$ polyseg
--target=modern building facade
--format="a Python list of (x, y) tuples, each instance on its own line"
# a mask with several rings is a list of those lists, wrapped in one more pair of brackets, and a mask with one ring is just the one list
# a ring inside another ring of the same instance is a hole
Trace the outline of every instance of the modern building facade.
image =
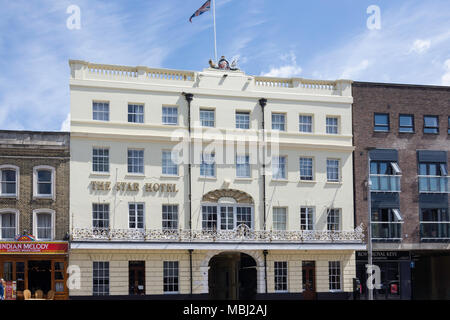
[[(356, 223), (369, 224), (369, 210), (371, 210), (372, 241), (374, 253), (373, 262), (380, 267), (382, 287), (375, 290), (375, 299), (450, 299), (450, 245), (450, 228), (448, 195), (449, 191), (448, 165), (450, 157), (450, 87), (427, 86), (354, 82), (352, 88), (354, 101), (353, 106), (353, 130), (355, 150), (354, 155), (355, 203)], [(367, 251), (357, 252), (357, 273), (363, 287), (363, 297), (367, 296), (366, 283), (366, 276)], [(371, 182), (368, 195), (367, 180)]]
[(285, 299), (350, 299), (356, 270), (355, 251), (365, 249), (362, 227), (354, 229), (352, 139), (351, 82), (346, 80), (328, 81), (258, 77), (250, 76), (239, 70), (212, 66), (200, 72), (106, 65), (71, 60), (70, 92), (71, 96), (71, 176), (70, 185), (71, 245), (70, 264), (79, 266), (81, 271), (81, 287), (69, 290), (72, 299), (96, 296), (101, 298), (224, 299), (276, 298)]
[(69, 291), (66, 285), (67, 277), (69, 226), (69, 164), (70, 158), (69, 133), (51, 132), (9, 131), (0, 130), (0, 276), (7, 282), (7, 299), (22, 299), (24, 290), (30, 290), (33, 297), (39, 289), (45, 297), (52, 290), (56, 299), (67, 299)]

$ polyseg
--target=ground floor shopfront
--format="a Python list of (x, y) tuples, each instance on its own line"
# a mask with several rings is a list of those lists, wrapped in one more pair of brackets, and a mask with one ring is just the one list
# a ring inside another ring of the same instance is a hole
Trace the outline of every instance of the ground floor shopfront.
[[(377, 265), (380, 269), (380, 287), (374, 290), (374, 300), (421, 300), (450, 299), (450, 252), (447, 250), (400, 250), (396, 251), (376, 250), (373, 253), (373, 264)], [(367, 263), (367, 251), (358, 251), (356, 254), (356, 273), (361, 285), (360, 294), (357, 298), (364, 299), (368, 298), (366, 265)]]
[(29, 242), (0, 242), (0, 274), (6, 283), (6, 299), (15, 299), (20, 300), (24, 299), (24, 291), (29, 289), (31, 297), (35, 297), (37, 291), (41, 290), (45, 299), (50, 291), (54, 291), (54, 299), (68, 299), (67, 281), (68, 253), (68, 242), (41, 242), (37, 241)]
[(70, 264), (79, 266), (81, 273), (80, 288), (70, 290), (70, 299), (81, 299), (94, 296), (101, 298), (132, 299), (218, 299), (222, 300), (253, 299), (352, 299), (353, 281), (355, 270), (355, 250), (313, 250), (249, 249), (237, 244), (208, 250), (202, 249), (138, 249), (139, 245), (121, 245), (135, 249), (120, 249), (81, 249), (89, 246), (72, 244)]

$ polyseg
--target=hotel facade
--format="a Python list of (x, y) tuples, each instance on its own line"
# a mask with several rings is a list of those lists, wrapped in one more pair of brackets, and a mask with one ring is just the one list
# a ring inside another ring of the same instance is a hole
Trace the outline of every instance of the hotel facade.
[(71, 60), (70, 94), (71, 104), (70, 218), (71, 223), (70, 264), (79, 266), (81, 273), (80, 287), (69, 290), (72, 299), (96, 296), (100, 298), (211, 299), (350, 299), (353, 289), (353, 279), (356, 275), (355, 251), (366, 249), (362, 225), (355, 228), (353, 207), (352, 82), (347, 80), (327, 81), (250, 76), (239, 70), (212, 66), (200, 72), (106, 65)]

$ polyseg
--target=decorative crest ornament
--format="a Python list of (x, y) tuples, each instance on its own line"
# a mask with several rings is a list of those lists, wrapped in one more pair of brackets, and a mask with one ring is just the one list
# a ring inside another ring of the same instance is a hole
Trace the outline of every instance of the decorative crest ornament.
[(231, 67), (228, 61), (225, 57), (226, 56), (221, 56), (217, 66), (210, 58), (209, 63), (210, 67), (215, 69), (224, 70), (236, 71), (240, 69), (237, 68), (237, 61), (236, 59), (232, 61)]

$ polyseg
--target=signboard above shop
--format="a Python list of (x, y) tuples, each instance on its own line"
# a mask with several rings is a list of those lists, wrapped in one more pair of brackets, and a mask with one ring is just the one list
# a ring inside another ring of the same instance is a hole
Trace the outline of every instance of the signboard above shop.
[(16, 238), (16, 241), (4, 241), (0, 242), (0, 254), (66, 254), (68, 251), (68, 242), (47, 242), (35, 241), (31, 235), (23, 235)]
[[(410, 252), (408, 251), (374, 251), (373, 250), (372, 255), (373, 260), (378, 260), (376, 261), (383, 260), (410, 260)], [(368, 257), (368, 252), (366, 251), (357, 251), (356, 254), (356, 260), (360, 260), (367, 261)]]

